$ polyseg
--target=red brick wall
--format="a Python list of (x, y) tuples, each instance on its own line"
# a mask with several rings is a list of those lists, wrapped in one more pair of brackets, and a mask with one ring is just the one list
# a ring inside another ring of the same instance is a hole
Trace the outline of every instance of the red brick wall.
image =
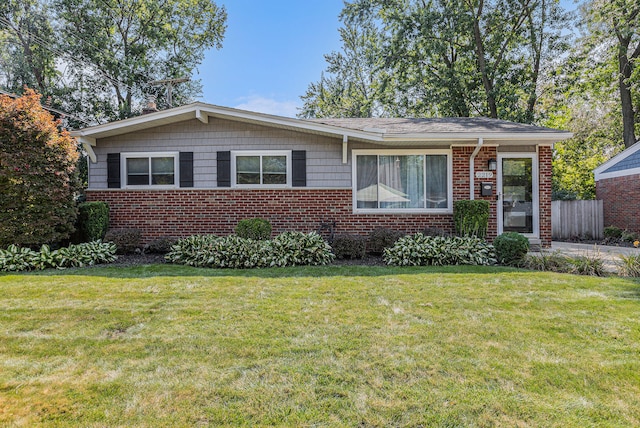
[(551, 236), (552, 232), (551, 214), (552, 176), (552, 148), (547, 146), (541, 146), (538, 153), (539, 163), (539, 199), (540, 213), (539, 222), (541, 245), (546, 248), (550, 247), (552, 240)]
[(87, 199), (91, 201), (106, 201), (110, 208), (110, 228), (132, 227), (142, 230), (144, 242), (163, 235), (181, 236), (210, 233), (224, 235), (232, 233), (238, 221), (245, 218), (260, 217), (270, 220), (274, 233), (293, 230), (306, 232), (318, 230), (321, 222), (329, 220), (336, 222), (336, 232), (365, 234), (377, 228), (386, 227), (411, 233), (421, 231), (427, 227), (441, 228), (448, 231), (452, 231), (452, 215), (443, 214), (353, 214), (352, 209), (352, 193), (351, 189), (319, 190), (309, 189), (249, 190), (230, 189), (220, 190), (194, 190), (179, 189), (163, 191), (133, 191), (127, 190), (87, 191)]
[(603, 200), (604, 222), (604, 226), (614, 226), (634, 232), (640, 232), (640, 174), (630, 176), (602, 179), (596, 182), (596, 198)]

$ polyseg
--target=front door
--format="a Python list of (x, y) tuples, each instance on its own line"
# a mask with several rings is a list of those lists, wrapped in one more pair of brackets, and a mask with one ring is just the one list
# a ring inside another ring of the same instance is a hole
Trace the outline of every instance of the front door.
[(498, 225), (499, 233), (508, 232), (517, 232), (530, 237), (538, 237), (538, 218), (539, 214), (538, 199), (537, 161), (534, 154), (523, 153), (525, 154), (500, 154), (498, 161), (498, 192), (499, 196), (498, 213)]

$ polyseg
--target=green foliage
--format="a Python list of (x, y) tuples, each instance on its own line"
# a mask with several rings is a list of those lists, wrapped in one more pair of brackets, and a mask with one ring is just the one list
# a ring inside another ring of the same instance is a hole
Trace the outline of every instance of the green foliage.
[(454, 202), (454, 224), (456, 233), (462, 236), (470, 236), (485, 237), (488, 229), (489, 209), (489, 202), (484, 200), (460, 200)]
[(367, 243), (367, 252), (373, 254), (383, 254), (385, 249), (393, 246), (397, 240), (406, 235), (405, 233), (387, 228), (379, 228), (370, 232)]
[(620, 260), (618, 264), (619, 270), (620, 275), (624, 276), (633, 277), (640, 277), (640, 254), (633, 255), (620, 255)]
[(639, 234), (636, 232), (625, 230), (624, 230), (621, 235), (621, 240), (624, 242), (633, 242), (639, 239)]
[(109, 208), (106, 202), (96, 201), (98, 202), (86, 202), (78, 205), (78, 215), (76, 228), (81, 242), (89, 242), (103, 239), (108, 229), (109, 221)]
[(496, 253), (498, 262), (502, 264), (516, 266), (522, 263), (529, 250), (529, 242), (526, 237), (516, 232), (506, 232), (496, 237), (493, 243)]
[(73, 231), (77, 213), (74, 197), (76, 186), (75, 164), (78, 156), (75, 142), (66, 131), (58, 130), (58, 124), (49, 113), (40, 106), (40, 96), (29, 89), (25, 96), (15, 99), (0, 94), (0, 226), (0, 248), (13, 244), (25, 246), (36, 246), (46, 243), (58, 242), (68, 238)]
[(362, 259), (366, 254), (367, 237), (356, 235), (342, 234), (340, 235), (336, 235), (331, 245), (333, 252), (337, 259)]
[(494, 247), (483, 240), (473, 237), (457, 237), (427, 236), (420, 233), (414, 235), (406, 236), (398, 240), (393, 247), (384, 250), (384, 260), (388, 265), (403, 266), (424, 266), (431, 265), (435, 266), (450, 265), (491, 265), (496, 263)]
[(597, 254), (573, 257), (565, 255), (558, 251), (553, 252), (545, 252), (535, 255), (528, 255), (520, 262), (520, 266), (526, 268), (535, 270), (574, 274), (578, 275), (601, 276), (606, 276), (607, 273), (605, 269), (604, 262)]
[(161, 254), (165, 254), (171, 251), (173, 245), (177, 244), (180, 238), (168, 236), (165, 236), (154, 239), (144, 246), (144, 253)]
[(603, 233), (604, 237), (610, 239), (620, 239), (622, 236), (623, 230), (615, 226), (608, 226), (604, 228)]
[(568, 18), (557, 2), (443, 2), (368, 0), (346, 1), (341, 17), (345, 27), (341, 29), (343, 52), (326, 56), (328, 66), (320, 81), (311, 85), (304, 98), (303, 117), (319, 117), (351, 115), (361, 117), (374, 116), (411, 117), (455, 116), (464, 117), (477, 115), (531, 123), (534, 119), (542, 65), (564, 49), (562, 30), (569, 27)]
[(251, 219), (244, 219), (239, 221), (235, 229), (235, 233), (242, 238), (258, 240), (265, 240), (271, 237), (272, 228), (271, 224), (268, 220), (260, 218), (253, 218)]
[(169, 262), (197, 267), (230, 268), (240, 269), (245, 268), (279, 267), (305, 265), (324, 265), (330, 263), (335, 257), (331, 251), (331, 247), (316, 233), (305, 234), (300, 232), (285, 232), (270, 240), (255, 240), (244, 238), (234, 235), (219, 238), (211, 235), (193, 236), (179, 240), (165, 257)]
[(114, 243), (116, 246), (118, 254), (127, 254), (135, 252), (141, 248), (141, 241), (142, 235), (140, 229), (130, 228), (124, 228), (120, 229), (110, 229), (105, 235), (104, 241)]
[(15, 245), (11, 245), (5, 250), (0, 250), (0, 271), (9, 272), (32, 270), (40, 270), (48, 268), (54, 268), (61, 269), (71, 267), (81, 267), (93, 265), (99, 263), (109, 263), (116, 260), (116, 248), (114, 244), (110, 243), (104, 243), (98, 240), (92, 242), (76, 245), (72, 245), (52, 251), (46, 244), (41, 247), (39, 251), (35, 251), (28, 248), (21, 248)]

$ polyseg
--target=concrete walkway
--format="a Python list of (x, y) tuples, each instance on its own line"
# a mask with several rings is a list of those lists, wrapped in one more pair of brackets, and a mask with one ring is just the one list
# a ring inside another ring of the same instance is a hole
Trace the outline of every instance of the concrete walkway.
[(558, 251), (569, 256), (580, 256), (597, 257), (603, 260), (606, 270), (613, 272), (617, 272), (618, 267), (619, 255), (636, 255), (640, 254), (640, 248), (608, 246), (593, 244), (585, 244), (553, 241), (551, 250), (544, 251)]

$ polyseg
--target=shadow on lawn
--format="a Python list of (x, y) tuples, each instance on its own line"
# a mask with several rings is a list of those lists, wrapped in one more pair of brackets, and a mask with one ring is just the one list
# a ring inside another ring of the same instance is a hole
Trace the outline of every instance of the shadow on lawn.
[(91, 276), (113, 278), (185, 277), (230, 277), (288, 278), (331, 277), (367, 277), (397, 275), (428, 274), (465, 274), (488, 275), (497, 273), (522, 272), (521, 270), (506, 267), (468, 266), (439, 266), (417, 267), (370, 266), (356, 265), (303, 266), (279, 268), (245, 269), (222, 269), (196, 268), (187, 266), (170, 264), (152, 264), (126, 267), (102, 265), (93, 267), (58, 270), (50, 269), (43, 271), (21, 273), (18, 275), (29, 276), (56, 276), (60, 275)]

